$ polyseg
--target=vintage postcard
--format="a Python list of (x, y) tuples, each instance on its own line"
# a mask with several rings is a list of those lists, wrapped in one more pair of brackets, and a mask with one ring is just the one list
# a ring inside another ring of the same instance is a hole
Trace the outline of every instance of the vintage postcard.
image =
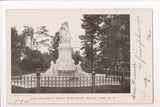
[(7, 94), (7, 104), (36, 104), (73, 103), (153, 103), (153, 79), (152, 46), (152, 9), (11, 9), (6, 11), (7, 55)]

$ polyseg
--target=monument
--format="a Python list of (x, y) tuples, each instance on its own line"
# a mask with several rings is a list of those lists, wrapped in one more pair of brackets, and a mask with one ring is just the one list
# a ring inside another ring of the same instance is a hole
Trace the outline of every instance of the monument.
[(57, 66), (57, 70), (58, 76), (74, 76), (75, 72), (76, 72), (76, 68), (74, 62), (74, 60), (72, 58), (72, 52), (73, 50), (71, 46), (71, 41), (72, 37), (70, 31), (69, 32), (69, 27), (68, 22), (64, 22), (61, 26), (59, 32), (59, 38), (60, 38), (58, 50), (58, 60), (56, 62)]
[(81, 76), (85, 77), (89, 77), (89, 74), (84, 72), (81, 68), (80, 64), (76, 65), (74, 63), (74, 59), (73, 61), (72, 56), (73, 48), (71, 46), (71, 42), (72, 36), (70, 31), (69, 30), (69, 25), (67, 21), (65, 21), (61, 26), (59, 30), (59, 36), (60, 40), (59, 38), (58, 54), (58, 58), (56, 62), (56, 64), (52, 63), (51, 62), (51, 66), (50, 69), (44, 74), (47, 75), (52, 76), (50, 75), (57, 77), (57, 76), (68, 77), (77, 77)]

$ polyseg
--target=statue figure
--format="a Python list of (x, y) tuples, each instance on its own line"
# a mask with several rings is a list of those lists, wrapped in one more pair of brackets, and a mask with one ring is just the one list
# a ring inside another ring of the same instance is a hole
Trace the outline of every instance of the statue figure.
[(72, 37), (70, 32), (69, 29), (69, 25), (67, 21), (66, 21), (63, 23), (62, 24), (59, 31), (59, 35), (60, 39), (59, 44), (60, 48), (62, 46), (70, 46)]

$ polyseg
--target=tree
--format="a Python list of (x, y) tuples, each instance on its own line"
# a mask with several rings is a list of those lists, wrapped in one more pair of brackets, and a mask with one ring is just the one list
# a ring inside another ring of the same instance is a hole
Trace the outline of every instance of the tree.
[(41, 48), (41, 46), (45, 46), (48, 50), (51, 50), (52, 46), (51, 48), (51, 43), (48, 41), (51, 41), (52, 37), (52, 36), (48, 34), (48, 29), (47, 31), (46, 26), (42, 26), (37, 28), (38, 29), (35, 33), (35, 37), (33, 39), (33, 44), (36, 50), (37, 49)]
[(59, 45), (59, 40), (60, 40), (59, 36), (59, 32), (56, 32), (54, 37), (52, 39), (52, 52), (51, 50), (52, 54), (52, 59), (55, 64), (56, 62), (56, 61), (58, 58), (58, 49), (57, 49)]
[[(34, 33), (34, 29), (33, 28), (28, 26), (24, 26), (24, 29), (20, 35), (18, 33), (15, 27), (12, 27), (11, 30), (11, 37), (12, 45), (11, 43), (12, 53), (12, 74), (15, 75), (22, 75), (24, 72), (24, 74), (35, 73), (38, 68), (43, 72), (44, 71), (50, 67), (50, 65), (51, 59), (49, 54), (47, 53), (43, 53), (43, 54), (38, 50), (38, 46), (39, 47), (48, 43), (45, 43), (50, 39), (46, 38), (46, 37), (50, 37), (49, 36), (46, 32), (48, 32), (48, 31), (44, 26), (40, 27), (36, 33)], [(44, 38), (38, 39), (41, 37), (45, 37), (45, 38)], [(36, 36), (33, 34), (37, 34)]]
[(23, 29), (21, 36), (22, 34), (23, 38), (24, 36), (27, 43), (27, 39), (30, 39), (30, 48), (33, 49), (33, 43), (34, 33), (34, 29), (33, 28), (28, 26), (24, 26), (24, 31)]
[(21, 67), (21, 69), (25, 72), (23, 72), (24, 74), (35, 73), (37, 70), (38, 69), (42, 72), (43, 72), (49, 68), (50, 66), (50, 60), (51, 62), (50, 56), (46, 53), (47, 54), (42, 54), (40, 51), (36, 50), (30, 50), (29, 48), (27, 53), (26, 51), (26, 57), (22, 60)]
[(45, 26), (38, 27), (36, 32), (33, 31), (35, 30), (31, 27), (27, 26), (25, 26), (23, 31), (21, 35), (24, 35), (26, 37), (26, 41), (28, 40), (30, 44), (30, 46), (27, 46), (26, 44), (25, 53), (24, 51), (25, 56), (22, 60), (21, 67), (22, 70), (23, 68), (24, 73), (32, 73), (36, 72), (37, 69), (41, 69), (39, 70), (44, 71), (48, 68), (49, 68), (50, 64), (50, 55), (48, 54), (42, 54), (39, 49), (44, 46), (46, 46), (48, 50), (49, 49), (51, 48), (50, 44), (48, 43), (51, 37), (48, 33), (48, 31)]
[[(80, 49), (84, 50), (84, 56), (90, 60), (91, 60), (90, 56), (93, 56), (94, 64), (97, 65), (98, 69), (102, 69), (107, 68), (114, 69), (112, 70), (116, 71), (118, 70), (118, 66), (123, 66), (119, 64), (128, 63), (130, 58), (130, 53), (129, 48), (130, 40), (129, 33), (130, 35), (129, 19), (129, 15), (84, 15), (82, 21), (83, 21), (82, 26), (83, 29), (85, 29), (85, 35), (81, 35), (79, 38), (83, 41), (82, 42), (83, 47)], [(91, 39), (93, 39), (93, 50), (91, 47)]]
[(75, 62), (75, 65), (79, 64), (79, 61), (82, 61), (82, 58), (80, 54), (80, 51), (75, 50), (77, 51), (73, 52), (72, 57)]
[(17, 29), (15, 27), (11, 27), (11, 63), (12, 67), (11, 65), (12, 69), (12, 75), (20, 75), (21, 73), (20, 65), (21, 63), (21, 59), (23, 56), (23, 54), (25, 50), (25, 46), (26, 42), (25, 41), (25, 37), (21, 35), (19, 35)]
[(98, 27), (98, 16), (94, 15), (85, 15), (83, 16), (84, 18), (82, 20), (83, 22), (81, 26), (84, 30), (85, 28), (85, 35), (82, 35), (78, 37), (82, 40), (81, 42), (83, 46), (82, 46), (81, 50), (84, 50), (83, 56), (84, 55), (87, 61), (90, 60), (90, 63), (87, 64), (91, 64), (88, 66), (92, 66), (90, 68), (90, 72), (92, 72), (91, 70), (93, 65), (95, 65), (95, 60), (94, 62), (94, 64), (92, 60), (96, 59), (95, 58), (97, 50), (98, 52), (97, 47), (91, 47), (97, 44), (98, 43), (97, 38), (98, 40), (97, 36), (97, 32), (99, 28)]
[(101, 26), (102, 30), (101, 28), (100, 42), (101, 41), (99, 46), (100, 46), (101, 50), (102, 49), (100, 54), (108, 59), (105, 60), (108, 60), (112, 62), (111, 68), (112, 68), (116, 71), (118, 70), (118, 66), (123, 66), (119, 64), (121, 63), (119, 62), (123, 62), (127, 63), (131, 60), (129, 58), (130, 52), (129, 46), (130, 40), (128, 39), (130, 39), (129, 35), (130, 31), (129, 24), (129, 15), (111, 15), (110, 17), (106, 18), (105, 16), (101, 17), (104, 21), (108, 21), (108, 23), (106, 25), (105, 23)]

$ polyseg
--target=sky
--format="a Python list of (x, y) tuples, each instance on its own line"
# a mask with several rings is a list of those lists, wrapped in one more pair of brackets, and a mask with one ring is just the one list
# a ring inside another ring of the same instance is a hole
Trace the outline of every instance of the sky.
[(72, 35), (71, 46), (75, 48), (77, 48), (81, 47), (80, 38), (79, 40), (78, 36), (84, 34), (84, 30), (81, 28), (82, 20), (81, 22), (82, 16), (82, 14), (78, 12), (67, 11), (63, 11), (57, 10), (58, 11), (52, 10), (13, 10), (15, 11), (9, 10), (11, 11), (7, 12), (8, 17), (12, 18), (8, 21), (8, 22), (10, 26), (11, 27), (15, 26), (17, 29), (19, 34), (20, 33), (21, 33), (23, 29), (23, 26), (29, 26), (34, 28), (35, 30), (38, 27), (42, 26), (46, 26), (46, 27), (48, 30), (49, 31), (48, 34), (53, 35), (58, 31), (61, 25), (64, 21), (68, 21), (70, 28), (69, 28)]

